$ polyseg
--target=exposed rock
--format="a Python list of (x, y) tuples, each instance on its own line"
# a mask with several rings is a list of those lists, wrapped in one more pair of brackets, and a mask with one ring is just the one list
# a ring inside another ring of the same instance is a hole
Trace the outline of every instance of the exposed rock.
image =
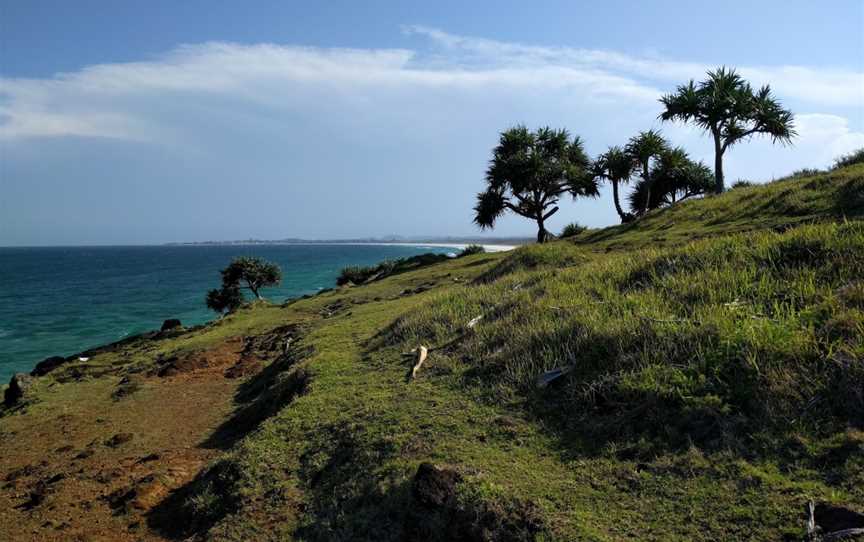
[(43, 376), (70, 360), (72, 358), (65, 358), (61, 356), (52, 356), (38, 363), (29, 375), (34, 376)]
[(105, 445), (109, 447), (114, 448), (121, 445), (126, 443), (132, 440), (134, 436), (132, 433), (118, 433), (113, 436), (105, 442)]
[(6, 475), (5, 480), (10, 482), (22, 478), (31, 476), (35, 474), (39, 471), (39, 467), (32, 465), (27, 465), (25, 466), (11, 471)]
[(133, 379), (127, 376), (120, 380), (117, 387), (112, 394), (112, 398), (116, 401), (133, 394), (141, 388), (141, 384), (137, 379)]
[(236, 364), (228, 368), (225, 372), (225, 377), (230, 379), (248, 376), (259, 373), (263, 368), (262, 362), (256, 358), (252, 356), (243, 355)]
[(422, 463), (419, 467), (412, 484), (412, 494), (417, 502), (427, 507), (443, 507), (454, 502), (457, 486), (462, 480), (461, 474), (451, 469), (440, 468), (428, 463)]
[(34, 378), (25, 373), (16, 373), (10, 380), (8, 387), (4, 393), (4, 402), (6, 406), (13, 406), (20, 401), (26, 396), (27, 392), (33, 384)]
[(94, 455), (94, 451), (93, 450), (88, 448), (88, 449), (83, 450), (77, 454), (75, 455), (73, 459), (86, 459)]
[(161, 458), (160, 454), (156, 453), (152, 453), (138, 459), (136, 463), (140, 464), (158, 460)]
[(166, 319), (163, 323), (160, 330), (162, 332), (173, 330), (180, 328), (182, 328), (182, 322), (178, 319)]
[(816, 523), (822, 530), (822, 532), (827, 533), (849, 529), (864, 528), (864, 514), (854, 511), (850, 509), (825, 503), (820, 503), (815, 506), (815, 519)]

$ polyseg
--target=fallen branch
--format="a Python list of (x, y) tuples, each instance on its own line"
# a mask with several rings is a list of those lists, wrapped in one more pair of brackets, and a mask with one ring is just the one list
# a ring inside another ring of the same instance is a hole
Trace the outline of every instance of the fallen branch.
[(414, 349), (409, 353), (402, 355), (416, 355), (417, 359), (410, 372), (408, 376), (408, 381), (415, 379), (421, 367), (426, 359), (428, 355), (428, 348), (422, 345)]

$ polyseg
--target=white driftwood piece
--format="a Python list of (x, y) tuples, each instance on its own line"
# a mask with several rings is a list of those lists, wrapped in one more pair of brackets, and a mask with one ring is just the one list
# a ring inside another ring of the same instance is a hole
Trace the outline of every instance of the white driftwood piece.
[(428, 348), (422, 345), (415, 349), (411, 351), (417, 354), (417, 360), (414, 365), (411, 371), (410, 379), (412, 380), (416, 378), (416, 376), (428, 355)]
[(484, 315), (480, 315), (470, 320), (466, 325), (467, 328), (470, 329), (474, 328), (482, 319)]

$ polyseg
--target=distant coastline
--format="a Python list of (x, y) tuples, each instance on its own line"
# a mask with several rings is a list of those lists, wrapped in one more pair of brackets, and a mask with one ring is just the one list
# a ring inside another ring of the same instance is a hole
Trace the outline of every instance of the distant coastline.
[(293, 239), (269, 240), (259, 240), (255, 239), (223, 241), (181, 242), (167, 243), (163, 246), (232, 246), (255, 245), (343, 245), (402, 246), (452, 248), (461, 250), (470, 245), (475, 244), (483, 246), (489, 252), (498, 252), (511, 250), (521, 245), (533, 242), (528, 238), (448, 238), (420, 238), (416, 239), (402, 238), (319, 240)]

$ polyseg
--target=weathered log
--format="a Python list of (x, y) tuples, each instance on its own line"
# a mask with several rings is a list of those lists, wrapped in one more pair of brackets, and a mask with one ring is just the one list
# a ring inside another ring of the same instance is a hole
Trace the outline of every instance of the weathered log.
[(425, 361), (428, 355), (428, 351), (427, 347), (421, 345), (417, 348), (412, 350), (411, 353), (416, 354), (417, 359), (411, 370), (408, 380), (410, 381), (416, 378), (418, 372)]

